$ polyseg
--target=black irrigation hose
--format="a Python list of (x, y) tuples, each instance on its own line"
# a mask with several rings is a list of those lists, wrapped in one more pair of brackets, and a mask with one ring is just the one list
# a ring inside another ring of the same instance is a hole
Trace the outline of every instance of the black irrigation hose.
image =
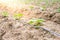
[[(60, 34), (53, 31), (47, 28), (44, 28), (41, 26), (38, 27), (41, 28), (49, 32), (53, 35), (57, 37), (60, 37)], [(33, 28), (33, 25), (29, 25), (32, 26)]]
[(49, 29), (45, 28), (44, 28), (40, 26), (40, 28), (41, 28), (49, 32), (55, 36), (60, 37), (60, 34), (53, 31)]

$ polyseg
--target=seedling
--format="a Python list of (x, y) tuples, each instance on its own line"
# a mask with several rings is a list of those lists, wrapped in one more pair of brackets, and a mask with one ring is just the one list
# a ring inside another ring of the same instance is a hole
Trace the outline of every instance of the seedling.
[(14, 16), (15, 19), (19, 19), (24, 15), (21, 13), (15, 13)]
[(42, 19), (31, 19), (31, 21), (30, 19), (28, 23), (31, 25), (35, 25), (33, 26), (38, 29), (40, 25), (41, 26), (44, 24), (41, 24), (45, 21)]
[(3, 13), (2, 11), (2, 16), (7, 17), (8, 16), (8, 12), (4, 11)]

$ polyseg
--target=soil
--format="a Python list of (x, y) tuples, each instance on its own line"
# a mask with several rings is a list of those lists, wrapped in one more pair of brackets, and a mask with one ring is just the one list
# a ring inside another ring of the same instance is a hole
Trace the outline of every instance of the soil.
[[(13, 17), (11, 15), (9, 17), (4, 17), (2, 15), (0, 15), (0, 40), (60, 40), (60, 13), (55, 12), (55, 9), (58, 8), (60, 3), (57, 4), (57, 3), (53, 4), (52, 6), (46, 8), (46, 10), (44, 11), (42, 10), (37, 6), (34, 7), (34, 9), (29, 9), (29, 8), (26, 8), (26, 7), (21, 9), (16, 9), (17, 11), (16, 12), (20, 12), (24, 14), (24, 16), (21, 18), (21, 20), (15, 20), (15, 19), (13, 19)], [(27, 23), (29, 19), (29, 20), (33, 18), (43, 18), (45, 21), (43, 22), (43, 26), (40, 26), (40, 28), (39, 29), (35, 29), (34, 26), (32, 26)], [(12, 14), (14, 12), (10, 10), (7, 11)], [(3, 10), (4, 11), (5, 9), (0, 9), (0, 10)], [(20, 11), (23, 11), (23, 12)], [(57, 5), (57, 6), (56, 6)], [(14, 11), (15, 12), (15, 11)]]

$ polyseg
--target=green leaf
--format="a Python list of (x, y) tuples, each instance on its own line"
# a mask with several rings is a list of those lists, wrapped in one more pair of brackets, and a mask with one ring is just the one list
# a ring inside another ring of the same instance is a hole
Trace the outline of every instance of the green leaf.
[(42, 19), (37, 19), (36, 22), (37, 22), (41, 23), (45, 21)]
[(37, 20), (32, 19), (30, 20), (29, 21), (29, 22), (27, 23), (32, 24)]
[(44, 20), (42, 19), (31, 19), (31, 21), (30, 19), (28, 23), (32, 25), (39, 26), (40, 25), (41, 27), (43, 21), (44, 23)]
[(8, 12), (4, 11), (3, 13), (2, 11), (2, 16), (8, 16)]
[(24, 15), (21, 13), (15, 13), (14, 16), (15, 19), (19, 19)]

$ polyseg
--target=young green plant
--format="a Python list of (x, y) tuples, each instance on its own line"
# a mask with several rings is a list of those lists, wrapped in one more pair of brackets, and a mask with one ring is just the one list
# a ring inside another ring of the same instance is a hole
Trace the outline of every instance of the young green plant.
[(4, 11), (2, 12), (2, 16), (7, 17), (9, 15), (8, 12)]
[(40, 28), (38, 27), (44, 25), (42, 23), (45, 21), (42, 19), (32, 19), (30, 20), (29, 20), (28, 24), (29, 22), (29, 24), (34, 26), (36, 28)]
[(24, 15), (21, 13), (15, 13), (14, 15), (14, 19), (18, 19), (18, 20)]

